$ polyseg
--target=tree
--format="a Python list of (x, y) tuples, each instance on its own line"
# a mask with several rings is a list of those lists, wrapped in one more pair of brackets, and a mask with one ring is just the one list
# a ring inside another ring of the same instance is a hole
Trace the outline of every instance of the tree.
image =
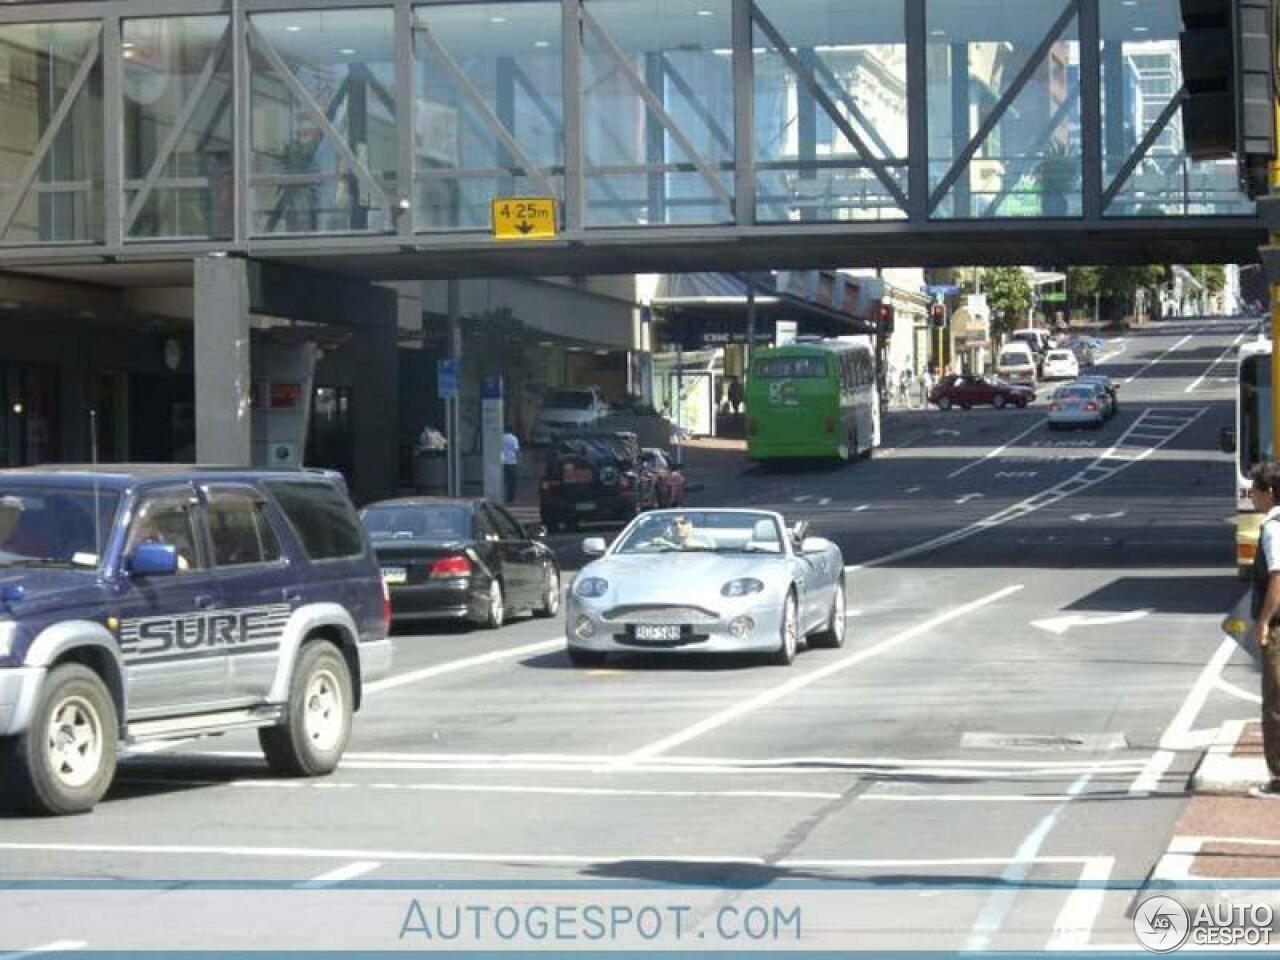
[(1020, 326), (1025, 319), (1032, 305), (1032, 294), (1031, 287), (1024, 272), (1019, 267), (995, 267), (982, 270), (981, 283), (993, 319), (992, 334), (1005, 334)]
[(1221, 265), (1215, 264), (1198, 264), (1189, 266), (1188, 270), (1195, 279), (1204, 286), (1211, 297), (1221, 293), (1226, 284), (1225, 268)]

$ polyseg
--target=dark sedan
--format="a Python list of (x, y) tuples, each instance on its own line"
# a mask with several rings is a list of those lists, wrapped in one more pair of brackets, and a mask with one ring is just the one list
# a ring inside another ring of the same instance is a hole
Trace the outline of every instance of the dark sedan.
[(549, 618), (559, 613), (561, 598), (561, 574), (553, 552), (538, 539), (545, 533), (541, 526), (522, 527), (505, 509), (484, 499), (466, 500), (421, 497), (382, 501), (367, 506), (361, 514), (372, 541), (391, 599), (394, 621), (461, 620), (489, 628), (501, 627), (509, 615), (521, 612)]
[(1028, 387), (1011, 384), (997, 377), (972, 375), (948, 375), (937, 384), (929, 395), (929, 401), (944, 410), (957, 406), (963, 409), (978, 405), (991, 405), (997, 408), (1008, 406), (1025, 407), (1035, 399), (1035, 391)]
[(576, 529), (580, 524), (605, 522), (626, 523), (640, 513), (659, 506), (655, 474), (642, 465), (639, 443), (635, 433), (584, 431), (577, 434), (559, 438), (547, 461), (540, 487), (540, 508), (542, 521), (553, 530)]

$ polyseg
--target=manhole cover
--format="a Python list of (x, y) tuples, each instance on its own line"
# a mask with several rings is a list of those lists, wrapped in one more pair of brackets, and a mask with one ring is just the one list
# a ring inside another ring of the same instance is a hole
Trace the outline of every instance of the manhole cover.
[(1123, 733), (1097, 734), (1068, 734), (1056, 735), (967, 732), (962, 735), (961, 747), (976, 749), (1007, 749), (1072, 751), (1093, 752), (1124, 749), (1128, 747), (1127, 739)]

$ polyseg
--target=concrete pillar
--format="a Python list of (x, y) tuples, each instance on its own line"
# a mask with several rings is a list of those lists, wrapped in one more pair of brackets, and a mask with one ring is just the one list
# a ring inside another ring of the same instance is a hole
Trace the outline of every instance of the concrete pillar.
[(352, 494), (358, 504), (395, 495), (398, 485), (399, 447), (399, 372), (395, 297), (387, 291), (388, 296), (371, 298), (351, 341), (355, 371), (352, 402), (353, 450), (355, 467)]
[(196, 452), (199, 463), (242, 466), (250, 464), (252, 457), (252, 426), (250, 404), (250, 308), (247, 263), (244, 259), (224, 256), (205, 256), (194, 260), (194, 345)]

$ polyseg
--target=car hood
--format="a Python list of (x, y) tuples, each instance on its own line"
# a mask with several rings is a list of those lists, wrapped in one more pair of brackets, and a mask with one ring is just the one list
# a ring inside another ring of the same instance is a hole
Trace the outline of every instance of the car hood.
[(96, 569), (40, 568), (0, 568), (0, 596), (13, 595), (20, 589), (20, 598), (11, 599), (7, 605), (8, 611), (17, 618), (72, 606), (90, 608), (102, 598), (103, 588)]
[(786, 569), (785, 556), (766, 554), (720, 554), (693, 551), (680, 553), (610, 556), (595, 562), (583, 569), (581, 576), (601, 577), (609, 582), (609, 590), (600, 601), (609, 606), (642, 603), (676, 603), (715, 606), (721, 601), (720, 590), (727, 581), (745, 577), (755, 577), (765, 582), (767, 586)]

